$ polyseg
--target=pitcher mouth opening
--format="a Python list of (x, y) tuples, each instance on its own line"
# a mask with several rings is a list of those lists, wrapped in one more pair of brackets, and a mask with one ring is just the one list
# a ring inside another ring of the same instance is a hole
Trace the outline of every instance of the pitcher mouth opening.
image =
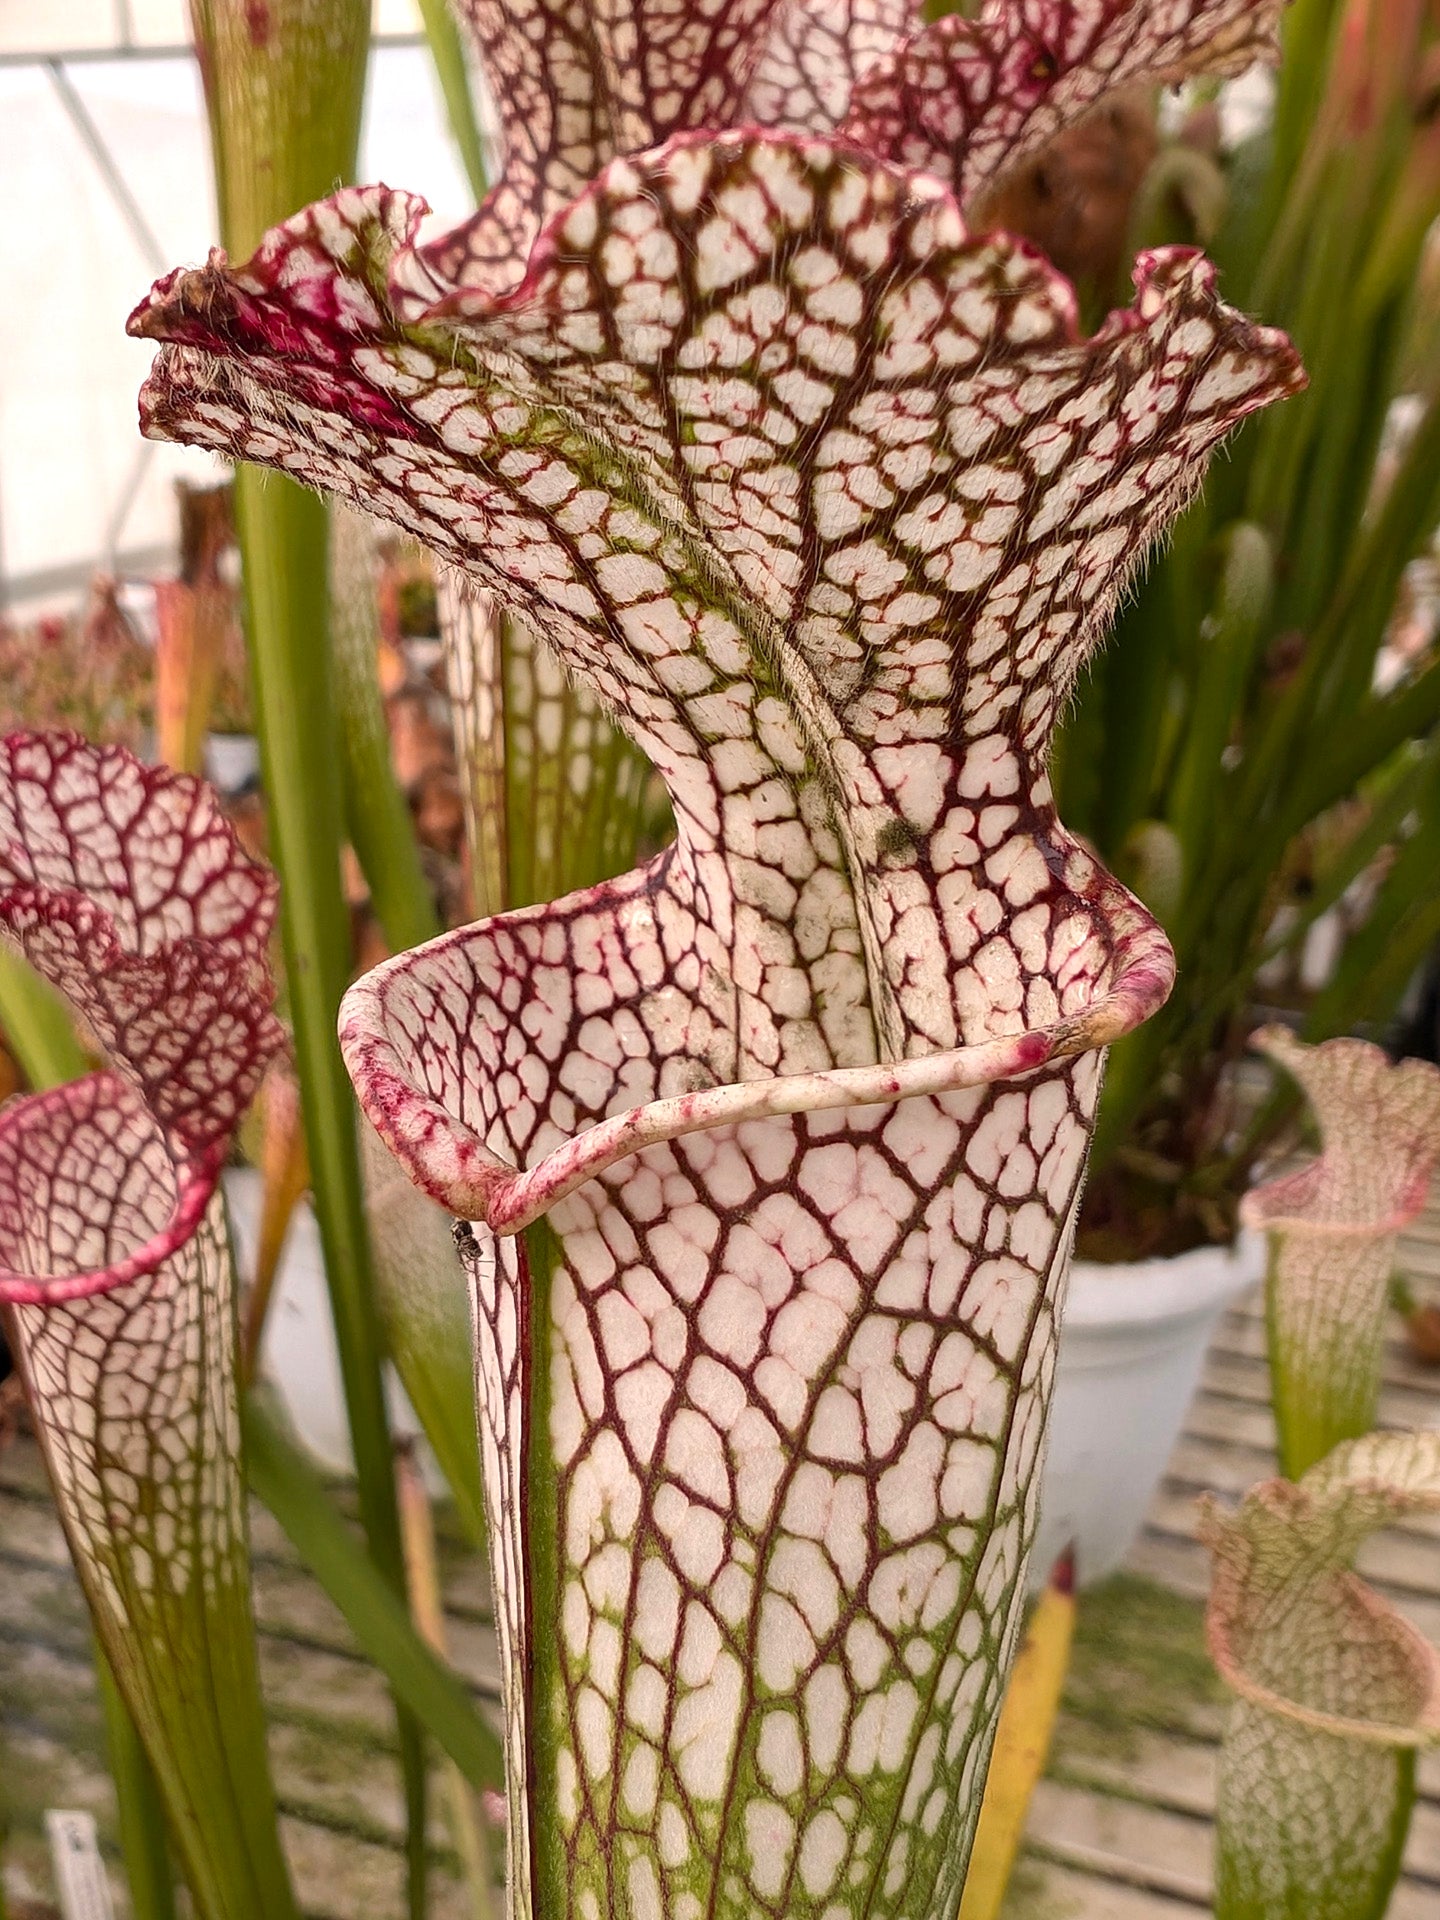
[(480, 922), (383, 963), (350, 989), (341, 1004), (339, 1026), (341, 1051), (367, 1117), (419, 1187), (459, 1219), (479, 1222), (501, 1236), (519, 1233), (569, 1194), (616, 1163), (681, 1135), (792, 1114), (893, 1104), (914, 1097), (943, 1095), (1025, 1076), (1049, 1064), (1107, 1046), (1143, 1023), (1164, 1003), (1174, 982), (1174, 955), (1162, 930), (1118, 880), (1097, 876), (1096, 914), (1116, 926), (1112, 984), (1091, 1006), (1046, 1026), (901, 1061), (780, 1075), (649, 1101), (595, 1122), (524, 1169), (493, 1151), (473, 1128), (420, 1085), (393, 1031), (384, 991), (396, 974), (473, 937), (492, 922)]
[(1245, 1226), (1272, 1235), (1301, 1235), (1340, 1246), (1380, 1240), (1400, 1232), (1424, 1209), (1429, 1189), (1429, 1168), (1415, 1175), (1390, 1206), (1368, 1218), (1327, 1218), (1315, 1205), (1322, 1198), (1325, 1175), (1318, 1160), (1246, 1194), (1241, 1202), (1240, 1217)]
[[(1411, 1717), (1374, 1718), (1313, 1706), (1297, 1700), (1251, 1672), (1246, 1663), (1248, 1649), (1236, 1625), (1244, 1599), (1233, 1570), (1217, 1574), (1207, 1618), (1206, 1642), (1220, 1676), (1250, 1706), (1330, 1737), (1383, 1748), (1416, 1749), (1431, 1745), (1440, 1729), (1440, 1654), (1391, 1604), (1352, 1572), (1336, 1575), (1353, 1641), (1363, 1644), (1366, 1639), (1387, 1642), (1390, 1654), (1404, 1663), (1413, 1699)], [(1202, 1518), (1202, 1538), (1213, 1546), (1218, 1536), (1212, 1512)]]
[(153, 1157), (152, 1178), (167, 1170), (165, 1183), (171, 1191), (166, 1218), (143, 1238), (135, 1234), (130, 1249), (99, 1265), (49, 1273), (15, 1266), (7, 1235), (0, 1239), (0, 1305), (51, 1306), (108, 1293), (152, 1275), (194, 1236), (217, 1188), (225, 1153), (224, 1143), (190, 1159), (176, 1159), (162, 1129), (133, 1087), (117, 1073), (104, 1071), (14, 1102), (0, 1118), (0, 1156), (7, 1154), (12, 1140), (20, 1142), (37, 1130), (47, 1130), (55, 1147), (54, 1178), (67, 1176), (81, 1183), (92, 1164), (76, 1146), (76, 1137), (102, 1108), (121, 1115), (135, 1133), (129, 1152)]

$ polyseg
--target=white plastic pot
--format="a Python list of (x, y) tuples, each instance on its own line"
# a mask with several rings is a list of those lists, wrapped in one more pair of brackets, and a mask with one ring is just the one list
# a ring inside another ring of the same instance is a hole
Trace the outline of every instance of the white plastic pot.
[(226, 797), (238, 796), (260, 774), (260, 756), (258, 738), (251, 734), (225, 734), (212, 732), (206, 735), (204, 750), (204, 770), (206, 779)]
[(1181, 1431), (1218, 1318), (1231, 1303), (1264, 1275), (1264, 1236), (1247, 1232), (1231, 1247), (1202, 1247), (1178, 1256), (1111, 1266), (1077, 1259), (1072, 1265), (1061, 1334), (1041, 1492), (1039, 1528), (1031, 1563), (1031, 1585), (1042, 1585), (1058, 1556), (1073, 1542), (1079, 1584), (1097, 1582), (1119, 1565), (1137, 1537)]

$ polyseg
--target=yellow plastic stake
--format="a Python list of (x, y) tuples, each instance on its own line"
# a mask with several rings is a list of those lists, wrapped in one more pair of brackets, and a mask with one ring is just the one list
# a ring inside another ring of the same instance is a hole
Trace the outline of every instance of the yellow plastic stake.
[(1061, 1558), (1034, 1609), (1006, 1691), (958, 1920), (997, 1920), (1022, 1839), (1033, 1790), (1044, 1769), (1068, 1669), (1076, 1611), (1073, 1559), (1069, 1552)]
[[(411, 1613), (419, 1634), (443, 1658), (447, 1657), (444, 1611), (430, 1504), (412, 1443), (401, 1441), (396, 1446), (396, 1477)], [(481, 1803), (453, 1757), (444, 1761), (444, 1784), (452, 1840), (462, 1866), (467, 1891), (470, 1920), (495, 1920), (489, 1845)]]

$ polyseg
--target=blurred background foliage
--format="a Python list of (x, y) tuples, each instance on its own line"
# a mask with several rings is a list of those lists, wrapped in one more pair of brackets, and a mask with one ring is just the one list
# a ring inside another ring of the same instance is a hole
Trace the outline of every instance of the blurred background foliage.
[(1011, 191), (1006, 211), (1065, 257), (1091, 318), (1119, 300), (1135, 252), (1149, 245), (1189, 240), (1214, 258), (1226, 299), (1291, 334), (1310, 373), (1309, 391), (1243, 428), (1134, 590), (1110, 640), (1077, 687), (1053, 765), (1060, 813), (1152, 907), (1177, 947), (1178, 986), (1165, 1012), (1112, 1051), (1082, 1225), (1081, 1250), (1113, 1259), (1228, 1238), (1255, 1159), (1289, 1115), (1278, 1105), (1242, 1120), (1233, 1068), (1262, 1005), (1287, 1008), (1308, 1040), (1352, 1030), (1389, 1033), (1440, 934), (1440, 675), (1436, 533), (1440, 510), (1440, 19), (1427, 0), (1297, 0), (1284, 20), (1285, 51), (1272, 103), (1195, 89), (1158, 116), (1153, 98), (1124, 101), (1045, 155)]

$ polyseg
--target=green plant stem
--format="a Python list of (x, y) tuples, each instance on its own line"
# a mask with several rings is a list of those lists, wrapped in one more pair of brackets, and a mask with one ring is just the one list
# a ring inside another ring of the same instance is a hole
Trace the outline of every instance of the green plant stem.
[(94, 1658), (106, 1730), (107, 1751), (117, 1799), (118, 1823), (133, 1920), (175, 1920), (176, 1910), (173, 1870), (163, 1809), (153, 1771), (104, 1651), (96, 1643)]
[[(338, 748), (327, 636), (326, 507), (285, 479), (268, 480), (253, 468), (242, 468), (236, 476), (237, 523), (244, 563), (248, 629), (272, 857), (281, 877), (282, 937), (316, 1215), (321, 1237), (365, 1532), (377, 1565), (397, 1595), (404, 1593), (404, 1574), (381, 1365), (382, 1345), (375, 1302), (351, 1087), (335, 1039), (336, 1014), (350, 971), (349, 917), (342, 889), (339, 856), (343, 830)], [(419, 1728), (402, 1711), (399, 1729), (413, 1844), (424, 1780), (423, 1743)]]
[[(155, 1775), (104, 1652), (97, 1644), (93, 1651), (106, 1728), (109, 1760), (117, 1797), (122, 1852), (135, 1920), (172, 1920), (175, 1912), (172, 1871), (163, 1808)], [(32, 1087), (39, 1091), (80, 1077), (88, 1064), (62, 1000), (17, 954), (0, 944), (0, 1025)]]
[(242, 1405), (250, 1484), (293, 1543), (308, 1568), (340, 1610), (364, 1652), (386, 1676), (394, 1690), (476, 1788), (500, 1788), (504, 1781), (501, 1740), (478, 1714), (459, 1679), (421, 1639), (407, 1611), (357, 1541), (310, 1462), (290, 1438), (260, 1393), (252, 1393)]
[[(1236, 795), (1236, 817), (1249, 825), (1265, 816), (1267, 797), (1278, 793), (1285, 803), (1262, 854), (1249, 842), (1250, 859), (1271, 859), (1317, 808), (1340, 796), (1329, 759), (1296, 749), (1316, 725), (1316, 705), (1343, 665), (1353, 662), (1367, 673), (1391, 613), (1401, 573), (1433, 527), (1440, 501), (1440, 402), (1432, 402), (1413, 436), (1382, 508), (1355, 538), (1307, 653), (1304, 667), (1264, 727)], [(1193, 904), (1193, 919), (1204, 922), (1227, 878), (1218, 870)], [(1356, 713), (1352, 698), (1337, 743), (1342, 758)], [(1298, 805), (1286, 788), (1286, 771), (1296, 771), (1303, 803)], [(1344, 678), (1352, 686), (1360, 676), (1353, 665)], [(1328, 792), (1315, 794), (1316, 781), (1328, 783)]]
[(331, 509), (330, 538), (331, 611), (337, 712), (343, 762), (345, 810), (351, 842), (371, 891), (372, 902), (388, 945), (394, 954), (424, 943), (440, 933), (440, 924), (422, 866), (411, 813), (393, 772), (389, 734), (376, 666), (379, 633), (373, 544), (368, 520), (338, 504)]
[(475, 111), (462, 38), (445, 0), (419, 0), (419, 8), (440, 84), (450, 128), (477, 205), (484, 197), (488, 186), (483, 141)]
[[(282, 934), (308, 1149), (366, 1536), (377, 1566), (397, 1596), (404, 1595), (404, 1570), (352, 1097), (335, 1036), (335, 1019), (350, 968), (349, 925), (339, 864), (343, 817), (340, 747), (330, 670), (326, 509), (284, 478), (266, 483), (254, 468), (242, 468), (236, 479), (236, 511), (271, 850), (282, 881)], [(215, 0), (192, 0), (192, 17), (205, 83), (223, 240), (233, 260), (247, 259), (268, 228), (354, 176), (369, 42), (369, 9), (364, 0), (268, 0), (262, 33), (254, 32), (253, 10)], [(410, 1911), (415, 1920), (425, 1911), (425, 1776), (423, 1734), (407, 1712), (396, 1709), (407, 1808)]]
[(1271, 241), (1260, 261), (1256, 284), (1248, 297), (1268, 296), (1273, 311), (1280, 280), (1303, 241), (1304, 222), (1311, 209), (1315, 187), (1313, 168), (1300, 165), (1313, 139), (1318, 103), (1322, 102), (1341, 11), (1339, 0), (1296, 0), (1285, 16), (1278, 90), (1270, 138), (1271, 156), (1263, 226)]
[(1184, 849), (1187, 875), (1195, 869), (1214, 818), (1216, 792), (1223, 782), (1224, 752), (1236, 712), (1240, 710), (1254, 667), (1254, 657), (1273, 596), (1274, 556), (1265, 532), (1246, 521), (1227, 526), (1221, 537), (1219, 574), (1207, 642), (1206, 670), (1197, 678), (1184, 736), (1170, 784), (1169, 816)]
[(12, 948), (0, 942), (0, 1021), (9, 1045), (32, 1087), (38, 1091), (78, 1078), (90, 1065), (75, 1035), (69, 1013), (59, 995)]
[(285, 481), (273, 482), (246, 468), (237, 475), (237, 518), (246, 565), (247, 607), (272, 855), (282, 879), (282, 920), (286, 969), (315, 1203), (324, 1247), (366, 1527), (381, 1563), (399, 1554), (399, 1533), (389, 1463), (388, 1425), (381, 1378), (381, 1344), (370, 1292), (369, 1262), (351, 1091), (335, 1037), (336, 1012), (350, 972), (349, 926), (339, 867), (342, 811), (326, 647), (326, 515), (323, 503)]

